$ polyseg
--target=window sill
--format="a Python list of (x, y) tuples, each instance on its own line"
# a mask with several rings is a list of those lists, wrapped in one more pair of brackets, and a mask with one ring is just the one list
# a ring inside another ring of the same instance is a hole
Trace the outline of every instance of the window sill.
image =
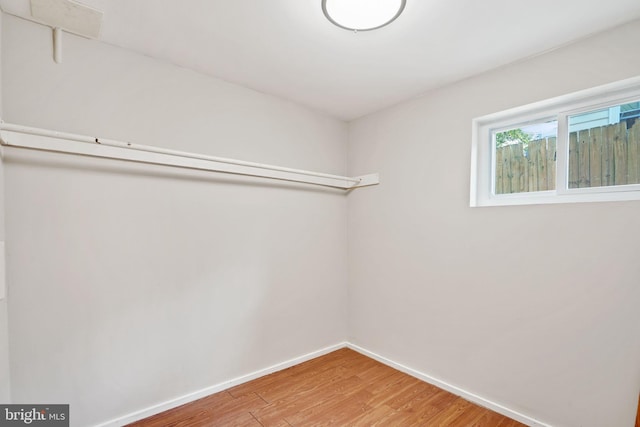
[(603, 187), (571, 189), (564, 192), (553, 191), (549, 191), (533, 193), (511, 194), (497, 195), (482, 199), (480, 197), (471, 203), (471, 207), (521, 205), (544, 204), (571, 203), (598, 202), (608, 202), (640, 200), (640, 185), (629, 185), (627, 186), (607, 187), (607, 192), (602, 192)]

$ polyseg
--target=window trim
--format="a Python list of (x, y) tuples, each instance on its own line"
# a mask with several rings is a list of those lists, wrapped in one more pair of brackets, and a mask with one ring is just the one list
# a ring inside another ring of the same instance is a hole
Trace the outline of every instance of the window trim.
[[(583, 202), (614, 201), (623, 200), (640, 200), (640, 184), (635, 184), (568, 189), (568, 146), (569, 142), (568, 121), (569, 116), (598, 109), (640, 100), (640, 76), (514, 108), (472, 119), (472, 148), (470, 202), (470, 207)], [(495, 157), (495, 150), (492, 143), (491, 132), (503, 128), (513, 128), (527, 123), (544, 121), (558, 119), (558, 133), (556, 141), (556, 190), (503, 194), (495, 194), (495, 175), (494, 171)]]

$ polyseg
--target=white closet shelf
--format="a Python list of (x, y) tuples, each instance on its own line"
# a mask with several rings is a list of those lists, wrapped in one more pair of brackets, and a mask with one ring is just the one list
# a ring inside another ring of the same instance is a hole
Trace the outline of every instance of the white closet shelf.
[(1, 122), (0, 127), (0, 142), (2, 146), (114, 159), (169, 166), (288, 181), (338, 188), (347, 190), (367, 186), (379, 184), (379, 175), (376, 173), (353, 177), (335, 175), (232, 159), (174, 150), (113, 140), (36, 128)]

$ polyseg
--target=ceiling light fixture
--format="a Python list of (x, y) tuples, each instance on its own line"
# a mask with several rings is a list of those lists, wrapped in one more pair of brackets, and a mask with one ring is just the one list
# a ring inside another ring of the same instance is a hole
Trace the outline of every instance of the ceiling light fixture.
[(391, 23), (401, 14), (405, 7), (406, 0), (322, 0), (322, 8), (327, 19), (337, 26), (352, 31), (368, 31), (377, 29), (385, 26)]

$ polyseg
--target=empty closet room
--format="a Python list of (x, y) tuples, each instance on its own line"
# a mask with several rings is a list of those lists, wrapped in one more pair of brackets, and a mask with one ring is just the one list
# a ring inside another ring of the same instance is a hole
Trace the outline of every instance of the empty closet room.
[[(562, 427), (633, 427), (640, 389), (640, 180), (640, 158), (635, 105), (640, 105), (640, 2), (625, 0), (596, 4), (574, 0), (539, 1), (406, 0), (395, 20), (378, 29), (353, 31), (331, 21), (331, 1), (313, 0), (133, 0), (0, 0), (0, 138), (2, 142), (0, 223), (3, 275), (0, 297), (0, 405), (69, 405), (70, 426), (121, 426), (346, 348), (357, 353), (526, 425)], [(577, 120), (606, 110), (606, 123), (596, 129), (626, 129), (612, 136), (610, 164), (596, 159), (594, 130), (583, 141)], [(500, 147), (482, 141), (558, 121), (554, 136), (537, 135), (522, 143), (510, 138)], [(73, 30), (34, 15), (56, 9), (80, 27)], [(95, 21), (74, 14), (89, 7)], [(625, 181), (595, 184), (622, 173)], [(530, 190), (535, 171), (536, 183), (554, 187)], [(499, 159), (519, 148), (509, 162)]]

